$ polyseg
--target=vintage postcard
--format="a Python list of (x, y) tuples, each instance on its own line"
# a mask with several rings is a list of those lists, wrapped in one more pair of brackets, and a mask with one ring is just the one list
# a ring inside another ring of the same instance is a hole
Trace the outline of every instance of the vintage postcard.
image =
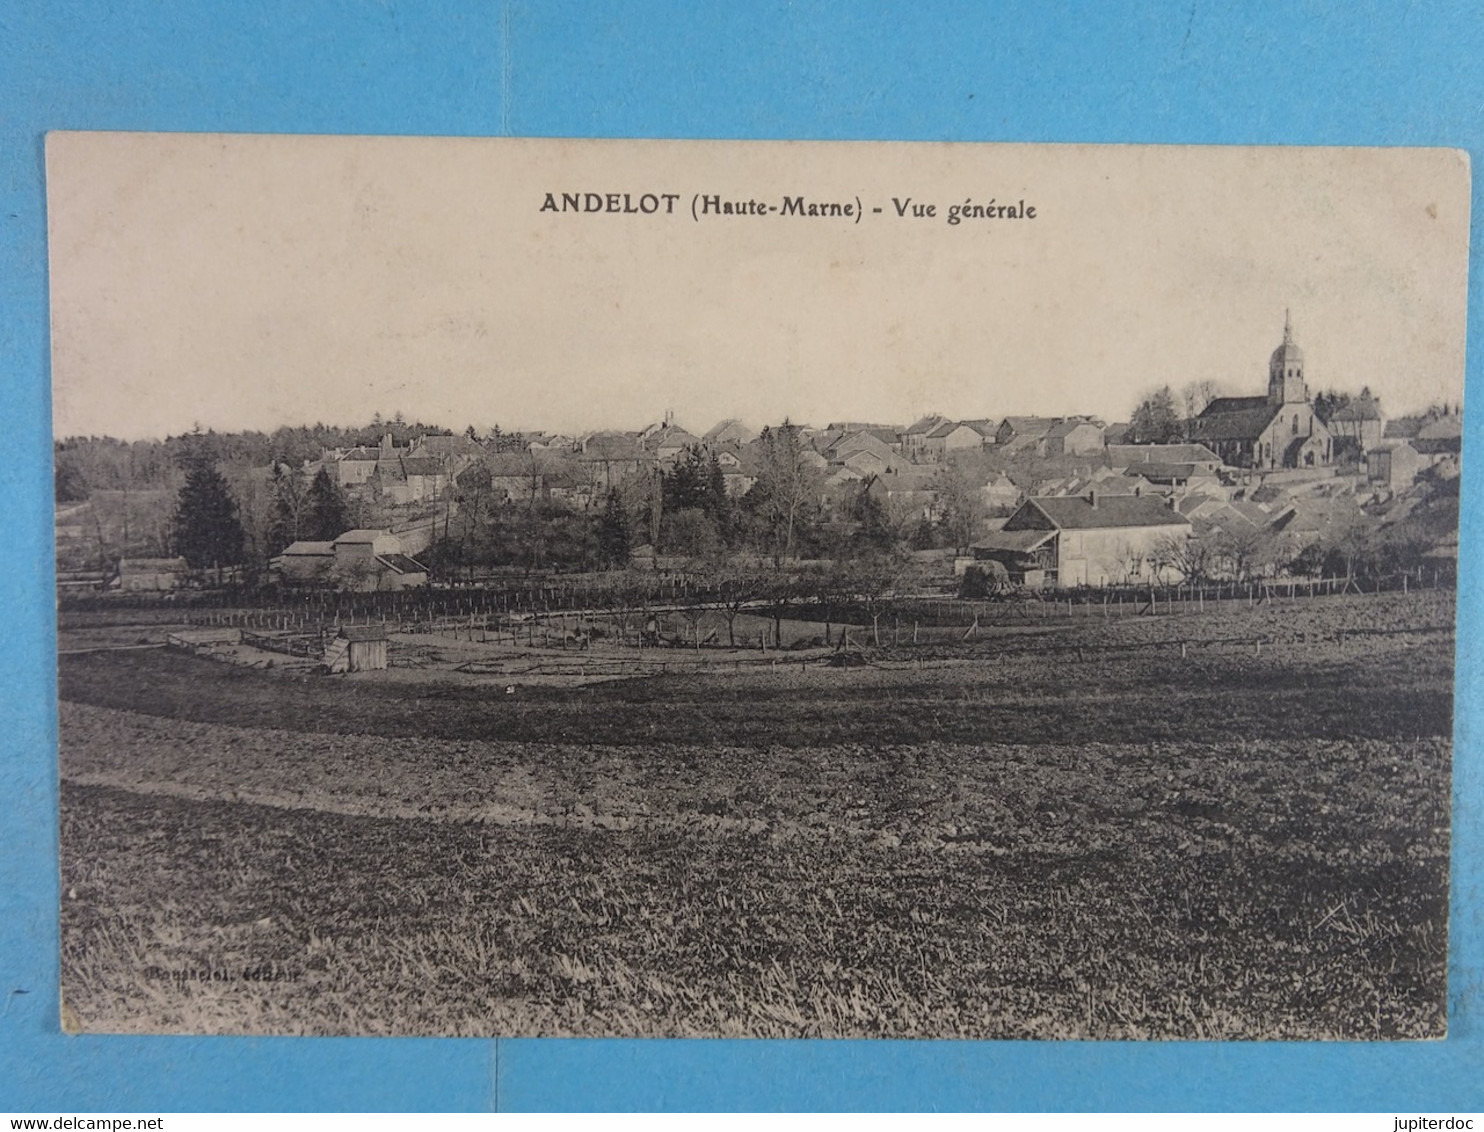
[(69, 1030), (134, 1033), (1373, 1040), (1445, 1036), (1450, 795), (1469, 185), (1467, 158), (1445, 150), (520, 140), (58, 133), (48, 139), (60, 711), (61, 996)]

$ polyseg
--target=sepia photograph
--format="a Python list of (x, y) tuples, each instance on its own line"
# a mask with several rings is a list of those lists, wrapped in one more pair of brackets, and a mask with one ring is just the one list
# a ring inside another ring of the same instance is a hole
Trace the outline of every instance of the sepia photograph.
[(1445, 1038), (1456, 597), (1470, 178), (1459, 150), (850, 142), (633, 141), (60, 132), (46, 146), (56, 536), (62, 1025), (71, 1032), (158, 1034), (1365, 1041)]

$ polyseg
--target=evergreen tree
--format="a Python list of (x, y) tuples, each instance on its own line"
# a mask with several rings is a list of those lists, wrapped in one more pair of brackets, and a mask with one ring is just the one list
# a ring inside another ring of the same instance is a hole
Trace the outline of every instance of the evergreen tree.
[(245, 536), (238, 514), (238, 506), (230, 491), (226, 480), (211, 460), (201, 455), (189, 462), (185, 481), (178, 496), (174, 522), (175, 548), (193, 569), (214, 569), (220, 583), (222, 567), (239, 565), (243, 561)]
[(717, 455), (713, 453), (709, 457), (708, 476), (707, 505), (724, 544), (732, 545), (735, 525), (731, 499), (727, 494), (724, 470)]
[(1132, 415), (1130, 426), (1130, 437), (1133, 442), (1141, 444), (1152, 443), (1163, 444), (1177, 441), (1182, 437), (1183, 427), (1175, 405), (1175, 398), (1169, 386), (1164, 386), (1141, 402)]
[(327, 541), (337, 538), (351, 527), (347, 505), (343, 493), (331, 478), (326, 468), (321, 467), (310, 487), (308, 495), (306, 520), (303, 526), (304, 537), (315, 540)]
[(618, 568), (629, 564), (631, 553), (631, 531), (628, 513), (617, 491), (608, 492), (605, 508), (598, 522), (597, 537), (600, 556), (608, 566)]

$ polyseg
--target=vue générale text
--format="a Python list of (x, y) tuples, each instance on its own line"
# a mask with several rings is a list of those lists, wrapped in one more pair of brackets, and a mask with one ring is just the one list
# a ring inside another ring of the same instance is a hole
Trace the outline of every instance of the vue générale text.
[[(971, 196), (946, 206), (909, 197), (891, 197), (888, 205), (865, 207), (859, 197), (837, 200), (819, 200), (800, 195), (776, 198), (736, 197), (715, 193), (693, 193), (689, 210), (692, 219), (750, 217), (837, 219), (858, 224), (865, 215), (917, 220), (941, 220), (953, 226), (967, 220), (1036, 220), (1038, 208), (1022, 199), (1005, 202), (991, 197), (980, 200)], [(647, 215), (674, 216), (682, 194), (667, 192), (582, 192), (546, 192), (537, 211), (556, 213)]]

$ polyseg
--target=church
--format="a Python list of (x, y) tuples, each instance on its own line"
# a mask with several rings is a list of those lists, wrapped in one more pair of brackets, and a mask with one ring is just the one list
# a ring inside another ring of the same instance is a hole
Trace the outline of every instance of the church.
[(1333, 458), (1333, 438), (1324, 423), (1315, 416), (1304, 375), (1304, 356), (1292, 337), (1291, 321), (1285, 316), (1283, 340), (1270, 357), (1268, 391), (1266, 396), (1216, 398), (1190, 423), (1189, 440), (1204, 444), (1218, 454), (1226, 464), (1237, 467), (1264, 469), (1313, 467), (1330, 464)]

